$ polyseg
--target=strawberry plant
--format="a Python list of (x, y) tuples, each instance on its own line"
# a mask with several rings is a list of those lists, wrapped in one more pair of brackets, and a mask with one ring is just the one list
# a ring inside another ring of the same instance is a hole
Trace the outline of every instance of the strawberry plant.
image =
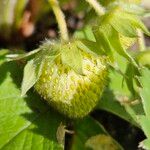
[[(150, 37), (150, 33), (142, 20), (149, 17), (149, 11), (140, 4), (144, 1), (136, 0), (87, 0), (83, 1), (75, 0), (68, 1), (46, 0), (7, 0), (9, 1), (1, 0), (0, 4), (0, 44), (1, 48), (0, 53), (0, 150), (30, 150), (34, 149), (43, 150), (87, 150), (85, 149), (99, 150), (150, 149), (150, 95), (149, 91), (150, 87), (150, 52), (149, 48), (145, 43), (145, 37)], [(42, 34), (42, 39), (37, 39), (36, 44), (34, 40)], [(42, 28), (39, 32), (40, 27)]]

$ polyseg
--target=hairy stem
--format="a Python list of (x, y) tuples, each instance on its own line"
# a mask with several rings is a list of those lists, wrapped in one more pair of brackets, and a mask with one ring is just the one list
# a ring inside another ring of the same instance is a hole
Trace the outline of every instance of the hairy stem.
[(96, 1), (98, 0), (86, 0), (95, 10), (98, 15), (103, 15), (105, 12), (104, 8)]
[(138, 36), (138, 43), (139, 49), (140, 51), (144, 51), (145, 49), (145, 43), (144, 36), (141, 30), (139, 29), (137, 30)]
[(57, 0), (48, 0), (52, 8), (55, 15), (56, 19), (57, 20), (60, 32), (60, 33), (62, 40), (67, 41), (68, 41), (69, 37), (68, 34), (67, 25), (65, 19), (65, 17), (61, 9)]

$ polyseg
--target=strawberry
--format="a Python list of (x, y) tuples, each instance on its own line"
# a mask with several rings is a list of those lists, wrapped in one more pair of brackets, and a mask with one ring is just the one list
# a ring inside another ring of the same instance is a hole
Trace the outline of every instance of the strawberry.
[(79, 118), (83, 117), (93, 110), (94, 106), (95, 107), (99, 100), (101, 96), (107, 81), (107, 76), (108, 72), (107, 69), (106, 62), (108, 58), (105, 56), (97, 56), (87, 52), (80, 49), (80, 52), (82, 56), (82, 68), (83, 74), (80, 74), (74, 70), (74, 69), (67, 65), (63, 63), (61, 55), (57, 55), (57, 56), (52, 62), (48, 59), (45, 60), (43, 66), (41, 75), (35, 85), (35, 88), (37, 91), (47, 102), (61, 113), (69, 117), (70, 118)]

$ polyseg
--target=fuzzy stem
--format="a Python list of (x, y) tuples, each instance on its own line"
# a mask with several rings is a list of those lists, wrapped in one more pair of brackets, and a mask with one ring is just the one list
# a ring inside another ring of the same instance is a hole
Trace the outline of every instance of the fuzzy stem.
[(102, 15), (106, 12), (105, 11), (103, 7), (96, 1), (98, 0), (86, 0), (95, 10), (97, 14), (101, 16)]
[(48, 0), (52, 8), (55, 15), (56, 19), (57, 20), (60, 32), (60, 33), (62, 40), (67, 41), (69, 40), (68, 32), (67, 27), (66, 20), (65, 22), (65, 17), (61, 9), (57, 0)]
[(141, 30), (139, 29), (137, 30), (138, 36), (138, 43), (139, 49), (140, 51), (144, 51), (146, 47), (145, 48), (145, 43), (144, 36)]

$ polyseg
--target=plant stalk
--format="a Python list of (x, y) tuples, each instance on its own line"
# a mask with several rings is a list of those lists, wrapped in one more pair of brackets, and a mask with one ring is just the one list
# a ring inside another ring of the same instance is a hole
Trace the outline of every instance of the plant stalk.
[(97, 0), (85, 0), (93, 7), (97, 14), (101, 16), (102, 15), (105, 13), (105, 9), (100, 5), (100, 2), (99, 4)]
[(144, 51), (146, 47), (145, 44), (144, 36), (141, 30), (139, 29), (137, 30), (138, 36), (138, 43), (139, 49), (140, 51)]
[(65, 41), (68, 41), (69, 39), (68, 31), (67, 28), (67, 24), (66, 23), (64, 14), (61, 9), (57, 0), (48, 0), (52, 8), (55, 15), (56, 19), (57, 20), (60, 32), (61, 39)]

